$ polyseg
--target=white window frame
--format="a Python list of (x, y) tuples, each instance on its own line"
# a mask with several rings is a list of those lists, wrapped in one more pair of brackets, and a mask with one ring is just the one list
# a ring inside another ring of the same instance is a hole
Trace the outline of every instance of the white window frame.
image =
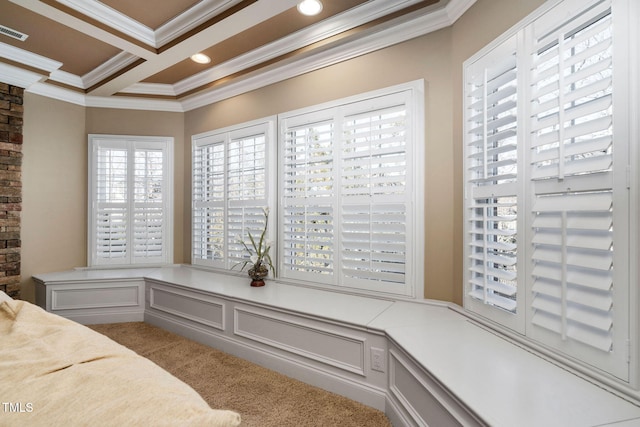
[[(580, 15), (582, 10), (611, 5), (614, 68), (613, 81), (614, 140), (618, 141), (614, 150), (613, 196), (614, 214), (614, 244), (618, 270), (614, 273), (613, 322), (616, 329), (612, 350), (607, 354), (598, 354), (570, 339), (555, 338), (535, 324), (535, 309), (532, 305), (536, 294), (533, 252), (534, 221), (533, 204), (535, 200), (534, 185), (528, 176), (531, 159), (528, 144), (530, 110), (528, 73), (523, 72), (518, 79), (518, 174), (526, 175), (517, 181), (518, 207), (518, 287), (517, 312), (512, 314), (483, 303), (468, 295), (472, 261), (468, 257), (471, 191), (469, 181), (465, 177), (465, 196), (464, 255), (465, 259), (464, 304), (471, 315), (496, 327), (511, 337), (536, 349), (548, 356), (619, 391), (637, 396), (640, 385), (640, 357), (638, 337), (640, 310), (637, 285), (639, 276), (637, 261), (640, 250), (638, 224), (640, 199), (638, 190), (640, 155), (637, 143), (640, 139), (638, 120), (640, 91), (638, 83), (639, 73), (640, 5), (636, 1), (622, 0), (581, 1), (575, 0), (557, 0), (544, 5), (464, 63), (465, 80), (465, 113), (464, 164), (468, 165), (470, 136), (466, 119), (469, 106), (466, 87), (472, 77), (474, 65), (486, 61), (489, 65), (501, 63), (500, 49), (512, 51), (506, 47), (510, 42), (517, 51), (518, 70), (530, 70), (532, 65), (528, 62), (529, 43), (534, 40), (532, 27), (539, 19), (560, 20), (572, 15)], [(567, 178), (564, 191), (581, 191), (577, 188), (570, 189), (573, 181)], [(556, 192), (558, 188), (546, 184), (545, 190)]]
[[(241, 259), (247, 259), (248, 255), (240, 245), (240, 241), (248, 242), (248, 229), (255, 236), (260, 233), (263, 226), (263, 208), (269, 208), (269, 222), (266, 236), (267, 240), (275, 240), (276, 230), (277, 207), (275, 203), (276, 186), (275, 181), (277, 169), (275, 159), (277, 150), (275, 128), (276, 116), (264, 118), (202, 133), (192, 136), (192, 195), (191, 264), (226, 271), (233, 270), (240, 271)], [(265, 180), (264, 186), (265, 196), (257, 200), (232, 200), (229, 194), (229, 149), (231, 142), (256, 136), (264, 136), (264, 156)], [(203, 177), (197, 166), (198, 149), (219, 145), (222, 150), (224, 170), (217, 169), (223, 181), (224, 194), (218, 197), (196, 196), (196, 190), (201, 184)], [(220, 256), (214, 256), (210, 254), (203, 254), (203, 251), (210, 252), (207, 241), (211, 236), (206, 230), (206, 224), (200, 224), (199, 215), (211, 208), (220, 209), (225, 220), (221, 231), (223, 243), (219, 250)], [(240, 228), (232, 230), (227, 219), (228, 212), (234, 208), (243, 210)], [(276, 259), (276, 247), (271, 247), (270, 254), (272, 259)]]
[[(304, 283), (327, 288), (336, 288), (364, 293), (389, 295), (397, 297), (423, 298), (424, 267), (422, 262), (424, 255), (424, 183), (425, 179), (424, 122), (424, 82), (420, 80), (284, 113), (278, 116), (280, 145), (279, 163), (279, 199), (282, 206), (285, 179), (283, 165), (285, 155), (284, 142), (290, 123), (303, 124), (307, 121), (311, 123), (328, 120), (336, 125), (334, 139), (342, 139), (342, 120), (349, 114), (348, 110), (358, 103), (370, 103), (371, 110), (389, 106), (384, 104), (389, 99), (401, 99), (407, 110), (407, 169), (406, 196), (411, 200), (407, 204), (405, 231), (406, 235), (405, 280), (403, 284), (392, 284), (362, 280), (345, 280), (339, 263), (341, 243), (341, 226), (339, 221), (334, 221), (335, 227), (333, 236), (334, 260), (333, 274), (323, 277), (319, 274), (301, 273), (287, 270), (284, 265), (284, 216), (282, 207), (279, 217), (278, 253), (282, 255), (278, 259), (280, 280), (296, 283)], [(327, 198), (335, 218), (340, 217), (342, 206), (338, 178), (341, 160), (339, 154), (333, 153), (335, 166), (333, 175), (335, 192)], [(340, 142), (336, 141), (336, 146), (340, 148)]]
[[(127, 267), (141, 265), (146, 266), (171, 264), (173, 260), (173, 178), (174, 174), (173, 155), (174, 139), (169, 137), (95, 134), (88, 134), (88, 239), (87, 258), (89, 267)], [(126, 257), (110, 259), (98, 256), (97, 249), (97, 216), (98, 212), (97, 193), (97, 152), (99, 145), (117, 147), (127, 151), (127, 200), (124, 207), (128, 218), (126, 228)], [(150, 149), (156, 151), (162, 151), (162, 200), (160, 204), (162, 211), (162, 246), (161, 255), (149, 257), (135, 255), (134, 216), (139, 210), (135, 209), (134, 186), (135, 167), (134, 162), (136, 149)]]
[[(280, 281), (352, 292), (410, 298), (423, 298), (424, 269), (422, 260), (424, 256), (424, 182), (425, 178), (424, 123), (424, 82), (419, 80), (334, 101), (270, 117), (206, 132), (192, 136), (192, 234), (192, 264), (223, 271), (232, 272), (238, 261), (223, 257), (219, 260), (207, 259), (201, 256), (195, 256), (201, 237), (196, 236), (196, 210), (200, 209), (195, 194), (198, 179), (195, 155), (199, 146), (216, 143), (225, 144), (229, 141), (232, 134), (237, 134), (253, 127), (265, 126), (268, 140), (267, 145), (268, 170), (266, 174), (267, 180), (267, 204), (270, 209), (269, 225), (267, 238), (277, 243), (273, 245), (271, 255), (277, 270), (277, 277)], [(351, 105), (369, 100), (373, 106), (377, 100), (389, 96), (401, 98), (410, 111), (406, 129), (411, 150), (407, 157), (408, 173), (407, 193), (411, 199), (410, 206), (406, 213), (407, 223), (406, 233), (410, 242), (406, 248), (407, 267), (405, 273), (406, 280), (402, 285), (388, 288), (370, 288), (342, 283), (338, 280), (329, 282), (289, 276), (283, 274), (282, 261), (282, 187), (277, 186), (282, 180), (283, 155), (282, 151), (283, 143), (282, 124), (292, 117), (302, 114), (316, 114), (333, 116), (336, 112), (340, 112)], [(276, 122), (280, 131), (275, 133)], [(225, 241), (229, 241), (229, 235)]]

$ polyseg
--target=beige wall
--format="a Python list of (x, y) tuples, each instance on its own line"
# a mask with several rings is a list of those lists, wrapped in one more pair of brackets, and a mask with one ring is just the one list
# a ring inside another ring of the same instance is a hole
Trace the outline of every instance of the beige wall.
[[(186, 113), (185, 118), (185, 131), (188, 136), (215, 129), (377, 89), (420, 79), (425, 80), (425, 158), (426, 177), (425, 202), (425, 277), (424, 292), (426, 297), (451, 301), (453, 297), (451, 274), (453, 266), (453, 249), (451, 237), (453, 233), (453, 180), (451, 167), (453, 160), (452, 138), (450, 53), (451, 33), (448, 28), (380, 51), (310, 73), (205, 107)], [(188, 233), (185, 237), (185, 253), (188, 253), (190, 238)], [(184, 153), (187, 160), (190, 153)]]
[(183, 250), (185, 246), (183, 240), (184, 218), (189, 216), (189, 205), (185, 203), (184, 194), (185, 180), (190, 184), (190, 178), (185, 172), (184, 167), (185, 163), (184, 154), (186, 152), (184, 134), (184, 113), (96, 108), (88, 108), (86, 115), (86, 134), (104, 134), (154, 136), (166, 136), (174, 138), (174, 251), (173, 263), (184, 263), (186, 259)]
[(463, 61), (541, 4), (543, 0), (479, 0), (454, 26), (363, 56), (183, 114), (80, 107), (26, 93), (25, 97), (22, 271), (25, 297), (32, 295), (30, 275), (86, 265), (86, 251), (87, 133), (95, 133), (173, 136), (175, 140), (175, 263), (190, 262), (190, 141), (191, 135), (364, 92), (419, 79), (425, 81), (425, 275), (424, 292), (426, 297), (460, 303), (462, 299), (462, 65)]
[(35, 95), (25, 92), (24, 106), (23, 149), (23, 202), (21, 219), (22, 260), (21, 265), (22, 287), (22, 298), (34, 301), (34, 290), (31, 278), (33, 274), (55, 271), (86, 265), (86, 249), (87, 157), (85, 123), (85, 111), (83, 107)]

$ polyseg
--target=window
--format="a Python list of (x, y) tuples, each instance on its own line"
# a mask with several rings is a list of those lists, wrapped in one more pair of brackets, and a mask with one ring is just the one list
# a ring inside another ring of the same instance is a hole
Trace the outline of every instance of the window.
[(420, 113), (421, 91), (417, 87), (397, 89), (280, 115), (281, 159), (280, 190), (281, 205), (279, 244), (279, 269), (281, 278), (414, 297), (415, 283), (422, 283), (421, 259), (422, 241), (420, 232), (423, 215), (422, 201), (423, 159)]
[[(275, 164), (271, 157), (275, 153), (274, 118), (266, 120), (197, 135), (192, 138), (193, 152), (193, 206), (192, 213), (193, 247), (192, 260), (193, 264), (225, 269), (231, 269), (247, 257), (241, 242), (245, 240), (247, 231), (255, 235), (261, 232), (264, 226), (263, 208), (273, 205), (273, 198), (275, 191), (270, 189), (274, 182)], [(270, 227), (269, 232), (273, 233), (274, 227)]]
[(599, 369), (625, 381), (629, 381), (630, 269), (633, 262), (629, 250), (632, 213), (629, 176), (631, 168), (628, 126), (631, 107), (625, 95), (629, 84), (618, 70), (629, 70), (628, 37), (615, 38), (616, 27), (624, 28), (624, 1), (615, 14), (610, 1), (566, 1), (538, 15), (465, 63), (465, 153), (466, 189), (465, 206), (466, 248), (465, 307), (522, 334), (544, 346)]
[(422, 284), (424, 166), (422, 104), (424, 95), (422, 83), (418, 82), (283, 114), (278, 117), (278, 141), (275, 137), (275, 118), (241, 125), (193, 136), (193, 264), (229, 270), (247, 257), (240, 242), (248, 231), (258, 234), (264, 226), (263, 207), (270, 207), (269, 239), (276, 242), (271, 253), (280, 280), (329, 287), (340, 287), (394, 295), (415, 296), (416, 283)]
[(172, 216), (173, 206), (172, 197), (173, 173), (172, 162), (173, 138), (106, 135), (89, 135), (89, 240), (88, 257), (90, 266), (154, 264), (171, 263), (173, 255)]

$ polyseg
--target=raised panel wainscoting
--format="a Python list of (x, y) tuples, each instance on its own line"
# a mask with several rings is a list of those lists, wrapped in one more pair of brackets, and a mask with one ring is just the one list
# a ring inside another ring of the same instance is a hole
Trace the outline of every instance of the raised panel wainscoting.
[[(248, 278), (219, 274), (188, 266), (162, 268), (115, 270), (82, 270), (36, 276), (38, 303), (48, 310), (84, 323), (131, 321), (129, 300), (120, 300), (124, 284), (141, 284), (145, 294), (142, 314), (134, 317), (303, 381), (350, 398), (385, 412), (394, 426), (573, 426), (640, 425), (640, 407), (544, 359), (471, 320), (455, 305), (433, 301), (395, 301), (337, 293), (273, 282), (262, 288), (250, 288)], [(51, 304), (54, 297), (66, 303), (61, 306)], [(78, 292), (79, 297), (70, 297), (64, 292)], [(113, 294), (104, 291), (112, 285)]]

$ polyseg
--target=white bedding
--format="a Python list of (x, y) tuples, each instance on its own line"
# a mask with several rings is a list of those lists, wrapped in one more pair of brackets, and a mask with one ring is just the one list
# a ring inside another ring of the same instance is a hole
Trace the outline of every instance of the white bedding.
[(240, 416), (234, 411), (211, 409), (196, 391), (147, 359), (92, 330), (62, 317), (49, 313), (30, 303), (13, 300), (0, 291), (0, 426), (226, 426), (240, 425)]

